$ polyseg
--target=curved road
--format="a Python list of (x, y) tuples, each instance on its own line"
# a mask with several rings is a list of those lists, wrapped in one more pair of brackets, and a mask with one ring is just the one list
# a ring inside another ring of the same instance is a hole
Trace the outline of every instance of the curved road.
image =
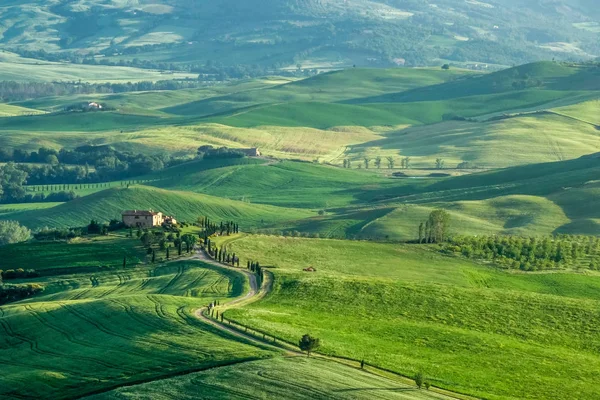
[[(248, 277), (250, 284), (250, 291), (244, 295), (219, 307), (221, 312), (241, 303), (245, 305), (259, 300), (265, 296), (270, 291), (271, 285), (267, 284), (265, 290), (261, 292), (254, 274), (245, 269), (232, 267), (218, 262), (208, 257), (203, 250), (199, 250), (192, 258), (217, 267), (242, 273)], [(292, 345), (285, 343), (272, 344), (240, 331), (226, 324), (221, 323), (204, 315), (204, 311), (208, 309), (206, 306), (195, 311), (195, 316), (204, 322), (216, 328), (236, 337), (243, 339), (264, 348), (265, 347), (293, 356), (307, 356), (302, 352), (292, 348)], [(476, 398), (470, 396), (452, 392), (441, 388), (431, 387), (431, 392), (435, 393), (441, 399), (475, 400)], [(355, 367), (350, 361), (340, 358), (313, 353), (314, 357)], [(381, 370), (374, 366), (369, 365), (367, 371), (379, 376), (389, 377), (389, 371)], [(410, 385), (411, 379), (393, 373), (394, 377), (402, 379), (404, 385)]]
[[(234, 271), (244, 274), (248, 278), (250, 285), (250, 289), (245, 295), (235, 299), (218, 308), (223, 311), (241, 303), (248, 304), (259, 300), (267, 294), (268, 290), (262, 293), (263, 295), (259, 296), (260, 289), (257, 282), (256, 276), (252, 273), (245, 269), (238, 268), (217, 262), (206, 255), (203, 250), (199, 250), (196, 255), (192, 258), (217, 267)], [(195, 316), (204, 322), (220, 330), (225, 331), (229, 334), (253, 343), (262, 347), (267, 347), (279, 351), (283, 351), (288, 354), (297, 355), (304, 355), (302, 352), (285, 349), (258, 339), (252, 335), (246, 334), (225, 324), (221, 323), (214, 319), (207, 317), (204, 313), (208, 307), (202, 307), (194, 312)]]

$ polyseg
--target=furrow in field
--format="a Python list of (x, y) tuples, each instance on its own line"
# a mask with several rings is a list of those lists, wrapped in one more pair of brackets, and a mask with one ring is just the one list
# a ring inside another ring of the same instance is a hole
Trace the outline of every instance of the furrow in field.
[[(98, 346), (91, 346), (83, 342), (77, 340), (71, 335), (66, 331), (49, 322), (44, 318), (39, 315), (30, 305), (26, 305), (25, 307), (33, 317), (37, 320), (43, 325), (57, 332), (65, 337), (67, 341), (75, 345), (86, 347), (94, 347), (99, 348), (106, 351), (106, 348), (102, 348)], [(79, 360), (90, 362), (101, 365), (106, 368), (122, 371), (124, 370), (121, 366), (113, 364), (91, 357), (84, 356), (80, 355), (75, 355), (73, 352), (69, 352), (69, 354), (63, 354), (63, 356)]]

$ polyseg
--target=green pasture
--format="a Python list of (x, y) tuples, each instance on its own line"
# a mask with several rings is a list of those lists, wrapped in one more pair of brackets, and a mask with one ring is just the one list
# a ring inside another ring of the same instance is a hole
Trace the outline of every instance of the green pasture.
[(34, 241), (0, 247), (0, 269), (4, 270), (21, 268), (26, 270), (31, 269), (39, 271), (58, 268), (96, 267), (104, 266), (115, 267), (122, 267), (124, 257), (126, 257), (129, 265), (136, 265), (145, 259), (145, 252), (140, 241), (135, 238), (126, 238), (119, 236), (77, 238), (70, 242), (60, 241), (50, 241), (46, 242)]
[(176, 378), (157, 381), (145, 384), (122, 388), (95, 396), (87, 397), (86, 400), (108, 400), (126, 398), (150, 398), (159, 400), (176, 399), (193, 399), (198, 397), (198, 386), (201, 385), (201, 395), (207, 398), (247, 399), (252, 398), (283, 398), (291, 400), (311, 400), (317, 398), (326, 398), (362, 400), (379, 399), (401, 399), (408, 400), (431, 399), (445, 399), (449, 397), (422, 390), (333, 362), (316, 359), (309, 359), (301, 357), (293, 357), (254, 361), (209, 370)]
[(0, 80), (15, 81), (38, 81), (42, 82), (63, 81), (81, 81), (98, 83), (109, 82), (128, 82), (151, 81), (191, 78), (196, 79), (198, 75), (182, 73), (165, 74), (160, 71), (128, 67), (122, 67), (95, 65), (81, 65), (66, 63), (51, 62), (25, 58), (5, 51), (0, 51)]
[(92, 218), (106, 223), (111, 219), (119, 219), (123, 211), (131, 209), (148, 209), (159, 210), (165, 214), (174, 216), (180, 221), (195, 222), (198, 217), (207, 216), (216, 221), (225, 221), (234, 220), (245, 227), (253, 228), (305, 218), (312, 215), (313, 211), (288, 208), (283, 208), (267, 205), (250, 204), (242, 201), (225, 199), (209, 195), (167, 190), (135, 185), (128, 188), (112, 188), (83, 197), (48, 209), (31, 211), (12, 215), (11, 218), (19, 221), (30, 228), (41, 228), (46, 226), (57, 227), (75, 227), (87, 225)]
[(214, 300), (226, 301), (241, 294), (245, 285), (243, 276), (234, 272), (223, 272), (194, 261), (185, 261), (167, 265), (81, 275), (68, 275), (46, 278), (41, 281), (47, 288), (44, 294), (32, 300), (1, 306), (0, 325), (4, 333), (0, 338), (0, 362), (4, 371), (0, 379), (0, 399), (10, 399), (25, 393), (38, 399), (64, 399), (78, 397), (122, 386), (185, 374), (223, 365), (269, 357), (270, 352), (235, 340), (198, 320), (193, 314), (193, 310)]
[[(230, 250), (259, 261), (275, 274), (274, 292), (262, 301), (239, 310), (228, 311), (228, 317), (273, 333), (291, 342), (302, 332), (309, 332), (323, 340), (323, 352), (360, 359), (409, 375), (423, 370), (436, 385), (490, 399), (545, 398), (592, 398), (599, 395), (593, 381), (600, 368), (596, 330), (600, 282), (599, 275), (555, 274), (509, 274), (462, 259), (446, 258), (426, 246), (326, 240), (250, 236), (227, 242)], [(318, 272), (301, 272), (312, 265)]]

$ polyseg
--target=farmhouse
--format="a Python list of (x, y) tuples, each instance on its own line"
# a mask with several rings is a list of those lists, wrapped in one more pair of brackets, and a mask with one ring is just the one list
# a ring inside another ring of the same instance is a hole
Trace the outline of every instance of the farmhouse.
[(151, 210), (130, 210), (122, 212), (122, 221), (127, 227), (150, 228), (163, 225), (164, 223), (173, 225), (177, 223), (173, 217), (163, 215), (161, 212), (155, 212)]

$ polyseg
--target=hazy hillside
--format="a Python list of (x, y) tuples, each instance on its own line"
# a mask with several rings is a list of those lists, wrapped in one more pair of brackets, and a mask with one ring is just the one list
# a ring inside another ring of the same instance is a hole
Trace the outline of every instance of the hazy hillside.
[[(509, 65), (544, 59), (594, 58), (599, 55), (600, 16), (592, 0), (560, 0), (522, 3), (512, 0), (493, 0), (486, 2), (454, 0), (260, 0), (225, 0), (217, 2), (206, 0), (148, 0), (95, 2), (90, 0), (16, 0), (0, 5), (0, 46), (44, 58), (67, 59), (77, 62), (111, 62), (159, 67), (163, 69), (191, 68), (208, 71), (234, 65), (286, 68), (332, 68), (354, 64), (378, 66), (397, 64), (417, 65), (436, 64), (447, 61), (469, 64), (483, 63)], [(61, 55), (39, 54), (40, 50)]]

